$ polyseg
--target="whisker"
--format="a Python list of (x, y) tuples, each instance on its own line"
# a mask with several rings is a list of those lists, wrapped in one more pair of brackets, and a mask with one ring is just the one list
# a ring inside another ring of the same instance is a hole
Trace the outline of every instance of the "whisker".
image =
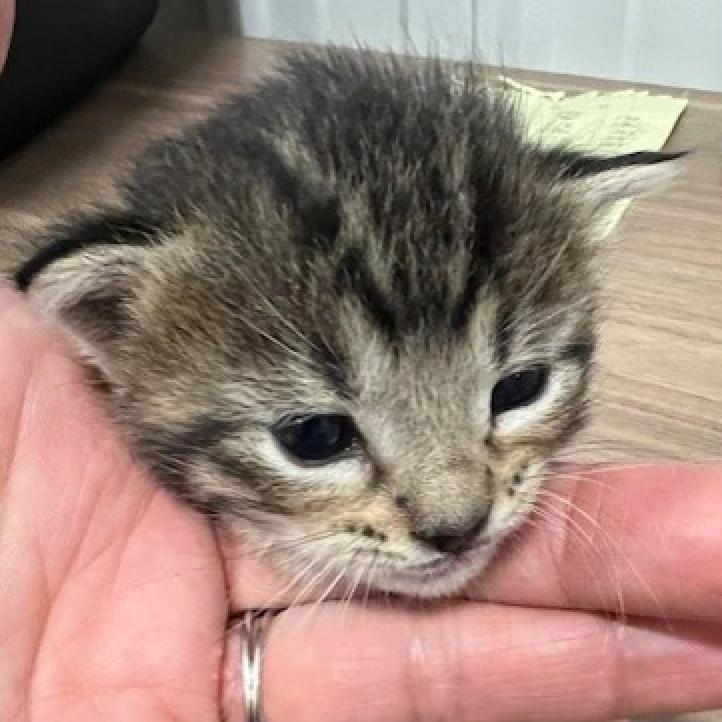
[[(357, 572), (352, 583), (348, 587), (347, 593), (345, 593), (342, 602), (342, 620), (345, 619), (345, 616), (366, 569), (365, 565), (359, 563)], [(360, 551), (357, 548), (352, 554), (349, 564), (349, 566), (354, 563)]]
[[(549, 497), (556, 498), (557, 502), (565, 504), (569, 510), (578, 514), (601, 535), (601, 541), (606, 544), (608, 549), (614, 553), (627, 567), (648, 596), (656, 608), (660, 618), (670, 625), (670, 620), (659, 598), (621, 545), (593, 516), (569, 499), (554, 492), (544, 490)], [(619, 571), (614, 567), (615, 573)]]
[(338, 584), (346, 574), (346, 570), (342, 567), (324, 591), (314, 603), (308, 605), (308, 612), (304, 615), (303, 620), (309, 626), (314, 614), (317, 614), (321, 606), (333, 592)]
[[(598, 580), (598, 571), (599, 567), (605, 568), (617, 602), (617, 608), (616, 613), (623, 619), (625, 618), (624, 601), (621, 595), (620, 581), (616, 573), (616, 569), (604, 564), (604, 558), (601, 552), (595, 548), (592, 537), (576, 520), (572, 519), (568, 512), (550, 505), (544, 505), (543, 511), (549, 521), (557, 523), (555, 525), (562, 535), (566, 532), (569, 536), (570, 542), (577, 543), (577, 548), (588, 554), (594, 554), (598, 563), (595, 567), (595, 559), (584, 559), (590, 571), (590, 577), (594, 582), (596, 595), (602, 603), (605, 596), (602, 592), (602, 587)], [(535, 510), (540, 512), (543, 508), (538, 505)], [(558, 527), (558, 522), (562, 524), (562, 528)]]
[(370, 592), (371, 592), (374, 575), (379, 557), (378, 549), (375, 553), (370, 561), (367, 582), (366, 580), (362, 604), (364, 607), (368, 606)]

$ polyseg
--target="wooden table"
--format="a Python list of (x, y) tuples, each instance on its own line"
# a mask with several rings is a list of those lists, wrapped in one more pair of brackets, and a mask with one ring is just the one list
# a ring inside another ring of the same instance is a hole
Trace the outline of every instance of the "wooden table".
[[(636, 201), (618, 228), (616, 256), (607, 282), (607, 318), (603, 330), (593, 423), (574, 451), (574, 456), (596, 460), (660, 457), (701, 460), (722, 457), (722, 94), (650, 88), (655, 91), (688, 95), (690, 103), (668, 147), (698, 149), (680, 183), (660, 196)], [(118, 74), (30, 146), (0, 166), (0, 208), (4, 216), (22, 225), (54, 216), (60, 211), (112, 196), (112, 179), (124, 171), (130, 157), (150, 140), (203, 115), (214, 102), (229, 91), (249, 87), (256, 75), (270, 66), (284, 46), (280, 43), (196, 35), (150, 35), (135, 55)], [(515, 78), (541, 87), (571, 90), (628, 88), (622, 83), (518, 71)]]

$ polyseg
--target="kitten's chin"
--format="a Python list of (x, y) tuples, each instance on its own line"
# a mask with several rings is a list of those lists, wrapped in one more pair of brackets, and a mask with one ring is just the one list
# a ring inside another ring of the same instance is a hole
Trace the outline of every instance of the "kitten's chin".
[(411, 597), (432, 599), (457, 595), (475, 578), (482, 573), (491, 560), (498, 544), (487, 544), (455, 557), (445, 557), (432, 564), (397, 566), (377, 569), (371, 585), (378, 590)]

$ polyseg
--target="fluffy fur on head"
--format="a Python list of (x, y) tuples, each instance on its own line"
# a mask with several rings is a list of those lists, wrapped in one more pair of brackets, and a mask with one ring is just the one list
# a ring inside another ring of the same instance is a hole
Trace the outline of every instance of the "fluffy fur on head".
[(525, 140), (512, 106), (471, 67), (459, 86), (439, 60), (380, 58), (367, 52), (328, 50), (292, 55), (280, 71), (262, 82), (253, 93), (234, 97), (203, 124), (148, 149), (123, 189), (123, 203), (55, 225), (34, 253), (15, 269), (15, 279), (37, 306), (66, 325), (86, 360), (104, 377), (112, 410), (157, 478), (194, 505), (243, 530), (291, 572), (427, 596), (454, 592), (485, 565), (494, 549), (531, 509), (546, 460), (582, 423), (595, 335), (596, 285), (592, 266), (600, 245), (592, 229), (604, 204), (653, 184), (668, 158), (656, 153), (605, 159), (541, 150)]

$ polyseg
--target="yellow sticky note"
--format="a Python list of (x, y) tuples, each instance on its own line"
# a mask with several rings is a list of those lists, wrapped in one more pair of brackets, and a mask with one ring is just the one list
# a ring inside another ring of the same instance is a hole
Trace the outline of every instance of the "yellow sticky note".
[[(597, 155), (614, 155), (646, 150), (659, 150), (666, 142), (687, 104), (687, 99), (661, 95), (653, 95), (648, 92), (631, 89), (613, 92), (589, 92), (570, 94), (562, 91), (546, 92), (519, 83), (509, 78), (503, 78), (507, 91), (513, 93), (530, 136), (545, 146), (563, 146)], [(617, 224), (629, 205), (629, 201), (621, 201), (611, 210), (609, 216), (609, 232)]]

